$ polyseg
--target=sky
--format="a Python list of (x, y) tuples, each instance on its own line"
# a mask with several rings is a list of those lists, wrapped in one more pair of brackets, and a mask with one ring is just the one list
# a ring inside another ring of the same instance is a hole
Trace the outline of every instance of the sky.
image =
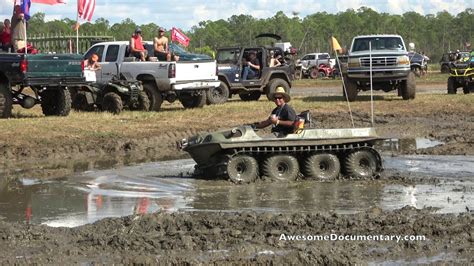
[[(468, 8), (474, 8), (474, 0), (334, 0), (330, 1), (326, 0), (241, 0), (237, 1), (217, 0), (198, 1), (190, 0), (182, 0), (178, 1), (172, 0), (96, 0), (97, 4), (92, 22), (101, 17), (109, 20), (110, 24), (118, 23), (127, 18), (131, 18), (137, 25), (153, 23), (166, 28), (176, 27), (186, 30), (190, 30), (192, 26), (197, 25), (200, 21), (209, 20), (227, 19), (234, 15), (246, 14), (260, 19), (274, 16), (276, 12), (283, 11), (287, 16), (292, 17), (294, 12), (298, 12), (300, 18), (318, 12), (336, 13), (345, 11), (350, 8), (356, 10), (362, 6), (369, 7), (380, 13), (399, 14), (414, 11), (423, 15), (432, 14), (446, 10), (454, 16)], [(43, 12), (47, 21), (66, 18), (75, 19), (77, 0), (66, 0), (67, 4), (61, 4), (53, 6), (33, 3), (31, 7), (31, 13)], [(11, 17), (13, 5), (13, 0), (0, 0), (0, 20)]]

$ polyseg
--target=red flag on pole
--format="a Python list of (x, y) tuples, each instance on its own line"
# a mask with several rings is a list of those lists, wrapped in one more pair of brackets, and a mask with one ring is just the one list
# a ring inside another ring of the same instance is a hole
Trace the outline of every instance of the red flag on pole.
[(180, 31), (177, 29), (173, 27), (172, 29), (171, 36), (172, 41), (176, 41), (183, 45), (187, 47), (189, 45), (190, 39)]
[(78, 0), (78, 17), (88, 21), (91, 21), (93, 13), (94, 13), (96, 2), (95, 0)]
[(46, 4), (50, 5), (61, 4), (66, 4), (66, 0), (31, 0), (31, 2), (36, 3)]

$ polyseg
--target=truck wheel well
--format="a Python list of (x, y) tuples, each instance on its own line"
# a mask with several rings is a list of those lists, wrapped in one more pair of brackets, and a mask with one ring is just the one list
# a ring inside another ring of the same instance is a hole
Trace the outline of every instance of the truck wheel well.
[(277, 78), (282, 79), (288, 83), (291, 88), (291, 83), (286, 75), (282, 73), (275, 73), (273, 74), (269, 77), (267, 84), (268, 83), (272, 82), (270, 81)]

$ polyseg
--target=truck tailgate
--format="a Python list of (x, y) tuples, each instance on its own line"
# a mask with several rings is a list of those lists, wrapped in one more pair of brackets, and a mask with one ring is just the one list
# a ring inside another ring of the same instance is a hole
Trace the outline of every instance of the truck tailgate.
[(204, 80), (216, 80), (216, 61), (201, 61), (179, 62), (179, 60), (176, 64), (176, 81), (179, 82), (183, 81)]
[(52, 77), (50, 78), (59, 77), (63, 78), (68, 77), (82, 77), (82, 56), (74, 54), (38, 54), (34, 55), (27, 55), (26, 57), (28, 64), (27, 70), (26, 77), (30, 78), (34, 78), (39, 77), (43, 78)]

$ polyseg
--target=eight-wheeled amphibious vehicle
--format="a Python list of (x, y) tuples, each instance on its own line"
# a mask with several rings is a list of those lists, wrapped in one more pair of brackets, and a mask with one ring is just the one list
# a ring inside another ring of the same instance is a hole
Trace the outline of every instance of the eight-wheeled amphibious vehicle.
[(248, 183), (253, 182), (261, 175), (277, 180), (296, 180), (300, 172), (306, 177), (324, 179), (332, 179), (342, 176), (357, 178), (369, 178), (379, 175), (383, 168), (381, 157), (373, 147), (375, 143), (381, 139), (373, 128), (323, 129), (308, 128), (281, 138), (259, 136), (251, 125), (246, 125), (211, 133), (205, 133), (181, 140), (178, 144), (179, 148), (189, 153), (196, 162), (195, 175), (211, 178), (225, 178), (237, 183)]

